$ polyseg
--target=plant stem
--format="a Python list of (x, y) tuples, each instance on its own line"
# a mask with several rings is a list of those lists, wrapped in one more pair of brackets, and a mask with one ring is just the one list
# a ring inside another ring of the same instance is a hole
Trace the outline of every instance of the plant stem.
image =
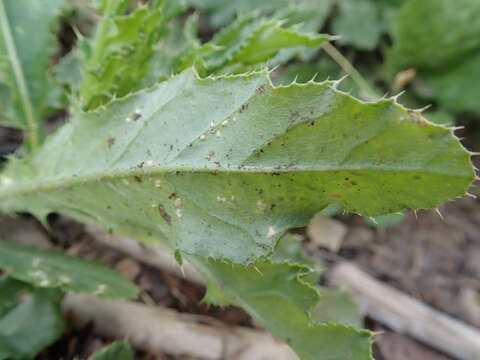
[(29, 92), (18, 56), (10, 28), (4, 5), (3, 0), (0, 0), (0, 27), (5, 43), (7, 52), (13, 71), (24, 113), (27, 125), (26, 138), (26, 143), (29, 147), (31, 151), (35, 151), (39, 146), (40, 142), (39, 137), (39, 129), (38, 122), (33, 109)]
[(352, 79), (360, 89), (361, 96), (367, 100), (373, 100), (377, 99), (381, 97), (370, 85), (355, 68), (333, 45), (327, 42), (322, 45), (324, 50)]

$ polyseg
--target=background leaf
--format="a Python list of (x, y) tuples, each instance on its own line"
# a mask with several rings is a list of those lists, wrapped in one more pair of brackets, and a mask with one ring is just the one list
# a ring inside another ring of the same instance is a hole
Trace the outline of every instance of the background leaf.
[(40, 135), (42, 131), (42, 122), (44, 118), (58, 102), (61, 91), (50, 80), (48, 73), (55, 42), (55, 29), (58, 21), (58, 17), (64, 0), (50, 0), (46, 2), (41, 2), (29, 0), (2, 1), (0, 6), (0, 125), (8, 126), (28, 130), (27, 136), (32, 147), (37, 147), (40, 142)]
[(480, 3), (476, 0), (461, 0), (453, 2), (448, 0), (427, 0), (419, 2), (414, 0), (406, 0), (404, 5), (399, 12), (392, 29), (393, 47), (387, 54), (386, 68), (391, 77), (396, 72), (410, 68), (416, 69), (421, 82), (417, 87), (420, 94), (428, 98), (437, 99), (453, 111), (480, 111), (477, 99), (478, 88), (480, 81), (480, 19), (477, 15), (480, 11)]
[(123, 15), (126, 11), (130, 5), (131, 0), (91, 0), (92, 5), (107, 16), (118, 15)]
[(312, 311), (312, 318), (316, 321), (326, 323), (335, 322), (353, 326), (357, 328), (363, 328), (363, 317), (351, 296), (346, 290), (340, 289), (329, 289), (325, 288), (320, 291), (320, 298), (314, 309)]
[(281, 21), (274, 19), (268, 21), (253, 14), (241, 18), (229, 26), (218, 32), (211, 41), (201, 46), (188, 51), (180, 57), (181, 66), (175, 72), (181, 71), (201, 60), (201, 64), (198, 68), (206, 75), (222, 70), (224, 72), (243, 72), (251, 65), (262, 63), (274, 57), (282, 50), (290, 48), (303, 46), (313, 48), (317, 48), (324, 42), (331, 38), (326, 35), (300, 33), (296, 28), (284, 28)]
[(127, 15), (119, 14), (120, 10), (116, 9), (113, 15), (107, 11), (99, 24), (95, 37), (84, 52), (85, 63), (85, 74), (80, 89), (80, 96), (85, 109), (92, 109), (109, 101), (112, 97), (123, 96), (137, 89), (148, 72), (149, 62), (155, 51), (154, 46), (166, 32), (164, 25), (165, 21), (169, 20), (169, 16), (176, 14), (174, 10), (180, 11), (181, 7), (175, 8), (164, 6), (166, 2), (158, 1), (149, 7), (145, 6), (138, 7), (133, 13)]
[(187, 53), (194, 52), (202, 46), (201, 40), (197, 37), (199, 21), (198, 14), (192, 14), (183, 22), (177, 19), (170, 22), (166, 25), (168, 31), (167, 35), (163, 36), (155, 46), (156, 50), (149, 63), (149, 70), (143, 80), (142, 85), (143, 88), (151, 87), (157, 82), (169, 79), (181, 65), (182, 57)]
[(204, 260), (190, 256), (189, 260), (209, 279), (220, 285), (221, 289), (217, 288), (215, 292), (225, 292), (221, 305), (226, 305), (228, 299), (247, 310), (254, 318), (261, 322), (274, 334), (293, 348), (302, 360), (332, 359), (339, 360), (343, 359), (362, 360), (373, 359), (371, 353), (371, 334), (367, 331), (332, 323), (324, 324), (312, 322), (310, 317), (311, 311), (318, 301), (319, 296), (316, 290), (301, 279), (311, 271), (306, 267), (284, 263), (274, 263), (270, 261), (260, 260), (250, 267), (215, 261)]
[(62, 297), (62, 293), (55, 289), (30, 289), (30, 294), (23, 300), (15, 299), (19, 292), (7, 293), (7, 291), (11, 291), (13, 286), (17, 290), (24, 285), (12, 282), (12, 280), (6, 280), (2, 279), (0, 282), (0, 293), (4, 304), (5, 296), (11, 295), (11, 302), (19, 302), (14, 306), (9, 306), (8, 312), (4, 313), (0, 318), (0, 359), (32, 359), (47, 346), (51, 344), (63, 334), (64, 322), (60, 309), (60, 301)]
[(364, 219), (367, 224), (375, 227), (377, 226), (384, 227), (397, 225), (403, 221), (405, 217), (405, 213), (393, 213), (395, 214), (390, 214), (379, 216), (372, 218), (365, 217)]
[(72, 257), (57, 251), (42, 250), (21, 245), (0, 241), (0, 268), (6, 271), (10, 277), (26, 282), (39, 287), (59, 288), (65, 291), (90, 294), (106, 298), (131, 298), (136, 297), (138, 291), (135, 286), (127, 281), (121, 274), (109, 269), (101, 263)]
[(323, 269), (321, 262), (307, 255), (304, 251), (301, 244), (303, 237), (299, 235), (287, 233), (279, 240), (271, 257), (272, 261), (280, 263), (283, 262), (287, 262), (291, 264), (302, 265), (309, 267), (312, 270), (310, 274), (306, 274), (302, 279), (314, 286), (318, 283)]
[(111, 344), (96, 353), (89, 358), (89, 360), (133, 360), (134, 356), (133, 352), (130, 346), (126, 343), (122, 341), (116, 341)]
[(332, 28), (333, 34), (340, 36), (339, 43), (343, 45), (350, 44), (359, 49), (364, 50), (372, 50), (376, 48), (379, 42), (381, 37), (389, 28), (390, 22), (394, 19), (395, 9), (393, 6), (387, 6), (385, 1), (377, 0), (337, 0), (337, 13), (332, 22)]
[(9, 311), (18, 303), (20, 295), (25, 292), (30, 292), (32, 288), (29, 284), (19, 281), (7, 276), (0, 277), (0, 318)]
[[(312, 19), (316, 16), (320, 17), (322, 14), (323, 3), (331, 4), (331, 1), (326, 0), (321, 3), (315, 0), (296, 0), (292, 1), (288, 0), (275, 0), (259, 2), (254, 0), (186, 0), (187, 4), (201, 10), (205, 11), (211, 15), (211, 21), (214, 26), (222, 26), (231, 22), (234, 18), (236, 14), (244, 15), (253, 11), (258, 11), (264, 13), (271, 13), (280, 9), (282, 10), (290, 7), (307, 7), (311, 10), (315, 9), (316, 11), (309, 11), (312, 13)], [(313, 30), (319, 30), (317, 28)]]

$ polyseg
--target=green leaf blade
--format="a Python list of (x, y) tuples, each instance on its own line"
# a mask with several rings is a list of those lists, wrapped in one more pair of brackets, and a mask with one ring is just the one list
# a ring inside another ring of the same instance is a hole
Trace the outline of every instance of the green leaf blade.
[(134, 285), (129, 283), (122, 275), (109, 269), (100, 263), (72, 257), (57, 251), (42, 250), (11, 243), (0, 241), (0, 268), (6, 271), (11, 277), (39, 287), (52, 288), (59, 288), (63, 290), (90, 294), (106, 298), (135, 298), (138, 291)]
[(302, 47), (316, 49), (323, 43), (331, 39), (328, 35), (312, 33), (303, 33), (298, 31), (298, 27), (291, 26), (287, 28), (283, 27), (284, 20), (259, 18), (255, 13), (239, 19), (229, 26), (218, 32), (211, 41), (198, 48), (191, 49), (181, 56), (179, 60), (181, 65), (178, 70), (182, 70), (196, 63), (202, 63), (201, 67), (206, 74), (219, 73), (239, 73), (252, 66), (272, 59), (282, 51)]
[(323, 270), (323, 266), (320, 261), (307, 255), (303, 249), (301, 244), (303, 237), (299, 235), (287, 233), (280, 238), (271, 257), (272, 262), (287, 262), (291, 264), (302, 265), (308, 267), (312, 270), (309, 274), (305, 274), (301, 279), (314, 286), (319, 282), (320, 276)]
[(351, 296), (346, 290), (340, 289), (326, 289), (328, 288), (320, 290), (320, 300), (312, 311), (312, 318), (316, 321), (324, 323), (335, 322), (353, 326), (357, 328), (363, 328), (363, 317), (360, 312), (360, 311)]
[[(154, 53), (154, 46), (163, 33), (164, 15), (160, 5), (154, 5), (150, 8), (145, 6), (137, 8), (133, 13), (126, 15), (117, 14), (124, 6), (117, 9), (111, 15), (107, 12), (101, 21), (96, 36), (90, 44), (90, 54), (86, 58), (84, 77), (80, 87), (79, 95), (85, 109), (93, 109), (107, 102), (113, 97), (121, 97), (137, 89), (148, 72), (150, 60)], [(115, 6), (115, 2), (109, 1), (107, 5), (111, 3)]]
[[(193, 257), (188, 258), (208, 278), (221, 286), (221, 292), (225, 293), (223, 298), (217, 294), (216, 298), (225, 300), (232, 299), (236, 305), (241, 306), (245, 309), (256, 319), (261, 322), (274, 334), (293, 348), (302, 360), (331, 359), (339, 360), (343, 359), (364, 360), (372, 359), (371, 348), (372, 340), (370, 331), (362, 331), (344, 325), (331, 323), (316, 323), (312, 321), (310, 316), (312, 308), (319, 301), (319, 294), (313, 287), (301, 280), (302, 276), (307, 274), (311, 271), (306, 267), (284, 263), (276, 263), (266, 260), (260, 260), (248, 267), (217, 261), (208, 261)], [(219, 289), (213, 291), (218, 293)], [(225, 301), (221, 304), (226, 305)]]
[(475, 0), (461, 0), (453, 2), (446, 0), (427, 0), (420, 3), (413, 0), (406, 0), (399, 12), (391, 31), (393, 46), (387, 53), (385, 68), (388, 74), (393, 78), (396, 73), (413, 67), (417, 72), (417, 84), (423, 97), (436, 100), (442, 105), (455, 112), (472, 111), (478, 113), (480, 109), (477, 102), (480, 79), (480, 21), (477, 15), (480, 11), (480, 3)]
[(394, 4), (388, 4), (384, 1), (368, 0), (337, 0), (338, 8), (338, 12), (332, 21), (332, 30), (334, 34), (340, 36), (339, 42), (342, 44), (350, 44), (361, 50), (374, 50), (377, 46), (383, 33), (387, 31), (390, 26), (393, 16), (396, 11)]
[[(0, 359), (7, 359), (18, 360), (34, 358), (37, 354), (61, 336), (65, 325), (60, 308), (61, 292), (54, 289), (34, 289), (25, 300), (19, 303), (0, 318)], [(1, 282), (0, 289), (2, 292), (11, 288), (4, 288), (5, 283)]]
[(0, 124), (17, 128), (28, 130), (28, 140), (32, 148), (36, 148), (40, 144), (41, 122), (51, 109), (51, 98), (56, 92), (54, 85), (49, 81), (48, 70), (55, 37), (54, 31), (63, 0), (53, 0), (43, 4), (36, 1), (25, 0), (11, 1), (1, 1), (0, 6), (0, 111)]
[(31, 291), (31, 286), (23, 282), (17, 281), (10, 277), (6, 276), (0, 278), (0, 290), (1, 288), (0, 297), (0, 317), (12, 309), (18, 302), (18, 298), (23, 292), (27, 292)]
[(133, 352), (130, 346), (126, 343), (122, 341), (116, 341), (111, 344), (96, 353), (89, 358), (89, 360), (133, 360), (134, 356)]
[[(36, 156), (13, 162), (0, 178), (0, 208), (5, 211), (19, 211), (27, 209), (42, 218), (51, 211), (58, 211), (87, 222), (94, 223), (128, 234), (137, 234), (143, 229), (144, 237), (190, 254), (248, 264), (271, 252), (278, 239), (288, 228), (306, 225), (312, 216), (333, 203), (340, 203), (346, 210), (369, 216), (388, 214), (406, 209), (433, 208), (450, 199), (463, 195), (475, 178), (469, 155), (449, 129), (428, 122), (417, 112), (407, 110), (392, 100), (364, 103), (336, 90), (331, 82), (273, 87), (266, 73), (229, 77), (201, 79), (192, 71), (187, 71), (171, 80), (161, 83), (155, 88), (120, 100), (99, 111), (78, 114), (48, 142)], [(88, 140), (90, 146), (86, 149), (83, 144)]]
[(327, 35), (303, 34), (293, 30), (280, 27), (281, 22), (272, 21), (261, 25), (255, 30), (239, 53), (233, 56), (230, 62), (240, 62), (247, 65), (258, 63), (265, 61), (277, 54), (279, 50), (297, 46), (304, 46), (314, 48), (318, 47), (324, 42), (331, 38)]
[[(480, 10), (480, 4), (475, 0), (461, 0), (454, 2), (446, 0), (426, 0), (419, 3), (414, 0), (406, 0), (400, 10), (395, 21), (392, 31), (394, 46), (388, 55), (387, 63), (399, 69), (411, 66), (419, 70), (431, 70), (456, 64), (459, 59), (467, 57), (467, 55), (477, 51), (480, 47), (480, 22), (476, 16)], [(448, 36), (445, 36), (445, 29), (450, 29)], [(430, 15), (435, 11), (435, 16)]]

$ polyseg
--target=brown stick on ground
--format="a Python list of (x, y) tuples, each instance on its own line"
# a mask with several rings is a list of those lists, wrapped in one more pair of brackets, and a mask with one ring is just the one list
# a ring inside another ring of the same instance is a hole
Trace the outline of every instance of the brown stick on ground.
[(112, 338), (126, 338), (136, 348), (155, 353), (166, 353), (174, 355), (187, 355), (212, 360), (298, 360), (298, 358), (288, 346), (276, 340), (269, 333), (240, 327), (212, 326), (201, 324), (203, 317), (190, 314), (182, 314), (172, 310), (159, 307), (151, 307), (138, 303), (116, 300), (102, 300), (91, 296), (72, 294), (67, 294), (62, 305), (64, 311), (73, 313), (75, 326), (84, 327), (88, 322), (93, 321), (95, 333)]
[(445, 353), (460, 360), (480, 360), (480, 331), (438, 311), (401, 292), (383, 284), (370, 276), (351, 263), (341, 263), (333, 268), (329, 278), (331, 283), (337, 286), (342, 286), (349, 290), (360, 307), (372, 318), (399, 333), (408, 335)]
[(178, 277), (183, 277), (196, 284), (205, 286), (206, 282), (202, 275), (188, 262), (184, 260), (183, 271), (174, 258), (173, 254), (159, 247), (142, 245), (142, 243), (120, 235), (109, 235), (105, 230), (92, 226), (87, 226), (86, 231), (91, 234), (95, 241), (102, 244), (120, 251), (140, 261), (153, 267), (158, 268)]

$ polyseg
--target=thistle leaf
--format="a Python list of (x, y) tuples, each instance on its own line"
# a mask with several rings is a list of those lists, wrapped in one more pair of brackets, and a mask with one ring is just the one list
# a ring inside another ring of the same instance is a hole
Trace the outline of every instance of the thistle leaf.
[(135, 286), (127, 281), (123, 276), (100, 263), (72, 257), (57, 251), (42, 250), (21, 245), (0, 241), (0, 268), (8, 273), (10, 277), (39, 287), (52, 288), (59, 288), (66, 291), (91, 294), (105, 298), (134, 298), (138, 291)]
[(442, 71), (424, 72), (420, 74), (419, 79), (421, 79), (423, 88), (421, 94), (427, 98), (436, 100), (447, 109), (457, 113), (468, 111), (480, 114), (480, 106), (478, 102), (478, 94), (480, 91), (480, 47), (479, 50), (454, 66)]
[(318, 48), (322, 43), (332, 38), (327, 35), (310, 33), (303, 33), (292, 27), (286, 28), (282, 26), (283, 22), (277, 19), (267, 20), (260, 18), (254, 13), (241, 18), (229, 26), (219, 31), (212, 40), (202, 46), (188, 51), (179, 58), (180, 65), (176, 70), (177, 72), (189, 67), (197, 62), (201, 62), (201, 69), (205, 75), (221, 71), (227, 72), (242, 72), (250, 66), (264, 62), (274, 57), (282, 50), (301, 47)]
[[(480, 108), (478, 104), (478, 93), (480, 89), (480, 20), (477, 15), (480, 11), (480, 3), (476, 0), (459, 0), (454, 2), (447, 0), (427, 0), (419, 2), (414, 0), (406, 0), (395, 21), (392, 30), (393, 46), (387, 54), (386, 69), (391, 78), (398, 72), (413, 67), (417, 72), (417, 79), (420, 83), (421, 95), (427, 98), (437, 100), (443, 105), (456, 112), (469, 111), (480, 112)], [(446, 37), (445, 29), (449, 29)]]
[(0, 5), (0, 125), (28, 130), (27, 137), (30, 147), (35, 148), (40, 144), (41, 130), (41, 123), (44, 117), (48, 114), (60, 93), (58, 88), (50, 81), (48, 73), (55, 37), (55, 29), (63, 0), (53, 0), (45, 2), (41, 2), (34, 0), (1, 0)]
[(281, 0), (263, 1), (261, 2), (253, 0), (186, 0), (187, 4), (210, 14), (212, 24), (219, 27), (224, 26), (231, 22), (237, 14), (245, 15), (244, 14), (260, 10), (267, 13), (279, 9), (287, 7), (291, 2), (288, 0)]
[(378, 44), (381, 37), (389, 28), (392, 20), (396, 11), (395, 7), (385, 4), (385, 1), (371, 0), (337, 0), (338, 8), (338, 12), (332, 21), (332, 30), (334, 34), (340, 36), (339, 42), (342, 44), (350, 44), (359, 49), (366, 50), (373, 50)]
[(32, 288), (30, 285), (20, 281), (15, 280), (12, 278), (7, 276), (3, 276), (0, 280), (0, 318), (18, 304), (19, 299), (21, 294), (25, 292), (30, 292)]
[[(0, 279), (0, 302), (5, 302), (6, 298), (10, 298), (8, 310), (0, 318), (0, 359), (20, 360), (33, 358), (41, 351), (60, 337), (64, 328), (64, 322), (62, 314), (60, 310), (60, 301), (62, 297), (62, 293), (55, 289), (31, 289), (27, 285), (20, 283), (8, 278)], [(27, 295), (23, 301), (19, 301), (18, 296), (20, 290)], [(15, 292), (9, 293), (13, 288)]]
[(188, 52), (193, 52), (202, 46), (201, 41), (197, 36), (198, 30), (198, 14), (193, 14), (188, 17), (186, 21), (182, 22), (176, 19), (165, 25), (169, 33), (162, 37), (155, 46), (156, 50), (149, 63), (149, 70), (142, 82), (142, 88), (150, 87), (161, 81), (168, 80), (181, 65), (182, 57)]
[(105, 15), (111, 16), (114, 15), (123, 15), (126, 11), (132, 0), (91, 0), (93, 6), (103, 13)]
[(283, 15), (287, 12), (295, 11), (290, 18), (297, 24), (302, 22), (308, 31), (318, 31), (325, 20), (332, 5), (333, 1), (329, 0), (322, 0), (321, 2), (314, 0), (278, 0), (264, 1), (260, 2), (255, 0), (186, 0), (187, 4), (208, 13), (212, 24), (219, 27), (224, 26), (231, 22), (237, 14), (243, 15), (255, 11), (265, 14), (270, 14), (274, 13), (275, 17)]
[(130, 346), (126, 343), (122, 341), (116, 341), (111, 344), (96, 353), (89, 358), (89, 360), (133, 360), (134, 356), (133, 352)]
[[(138, 8), (131, 14), (123, 15), (120, 11), (126, 8), (117, 1), (107, 1), (102, 8), (106, 8), (106, 12), (100, 23), (95, 37), (89, 45), (89, 53), (84, 55), (86, 59), (85, 72), (79, 94), (85, 109), (93, 109), (109, 101), (113, 97), (123, 96), (137, 89), (148, 72), (149, 62), (155, 51), (154, 46), (165, 32), (164, 24), (167, 19), (163, 9), (164, 1), (158, 1), (150, 7), (143, 6)], [(119, 5), (120, 9), (115, 7), (112, 15), (109, 3)]]
[(98, 224), (126, 234), (138, 234), (142, 228), (143, 238), (162, 242), (183, 252), (216, 259), (228, 259), (235, 263), (249, 264), (271, 252), (278, 239), (288, 228), (306, 225), (312, 216), (333, 203), (340, 203), (345, 210), (373, 217), (407, 209), (435, 208), (447, 200), (464, 195), (475, 177), (469, 155), (449, 129), (428, 122), (417, 112), (407, 110), (389, 98), (366, 104), (336, 90), (333, 82), (295, 84), (285, 87), (273, 87), (266, 72), (201, 80), (191, 69), (180, 75), (153, 88), (113, 102), (97, 111), (77, 114), (48, 141), (39, 152), (23, 159), (13, 160), (0, 176), (0, 209), (7, 212), (28, 210), (42, 219), (50, 212), (57, 211), (86, 222)]
[(316, 321), (324, 323), (335, 322), (353, 326), (357, 328), (363, 328), (363, 317), (357, 305), (347, 291), (342, 289), (331, 289), (325, 288), (320, 291), (320, 300), (312, 311), (312, 318)]
[[(276, 263), (266, 260), (259, 260), (253, 265), (248, 267), (217, 261), (189, 257), (190, 261), (209, 279), (217, 284), (221, 284), (221, 290), (217, 287), (213, 291), (216, 295), (215, 299), (219, 299), (223, 301), (222, 305), (227, 305), (230, 298), (234, 305), (242, 306), (255, 318), (260, 321), (274, 334), (293, 348), (302, 360), (331, 359), (341, 359), (364, 360), (373, 359), (371, 352), (372, 339), (370, 331), (358, 330), (352, 327), (333, 323), (317, 323), (311, 320), (311, 311), (320, 298), (317, 290), (303, 280), (302, 277), (310, 273), (310, 269), (299, 265), (292, 265), (285, 263)], [(319, 319), (324, 315), (318, 313)], [(220, 297), (219, 292), (225, 294)]]
[(310, 268), (312, 271), (303, 277), (303, 280), (314, 286), (318, 283), (323, 270), (323, 266), (320, 261), (306, 254), (302, 247), (302, 242), (303, 238), (301, 235), (286, 233), (278, 242), (271, 257), (270, 257), (272, 261), (280, 263), (283, 262), (287, 262), (291, 264), (302, 265)]
[[(480, 21), (476, 15), (480, 10), (480, 3), (475, 0), (460, 0), (453, 2), (446, 0), (425, 0), (420, 3), (414, 0), (405, 0), (403, 7), (399, 11), (392, 29), (393, 47), (388, 55), (387, 63), (397, 69), (409, 67), (413, 67), (419, 70), (432, 70), (457, 64), (460, 59), (468, 58), (468, 55), (480, 49)], [(450, 29), (449, 36), (445, 36), (445, 28)], [(431, 16), (434, 10), (436, 16)]]

